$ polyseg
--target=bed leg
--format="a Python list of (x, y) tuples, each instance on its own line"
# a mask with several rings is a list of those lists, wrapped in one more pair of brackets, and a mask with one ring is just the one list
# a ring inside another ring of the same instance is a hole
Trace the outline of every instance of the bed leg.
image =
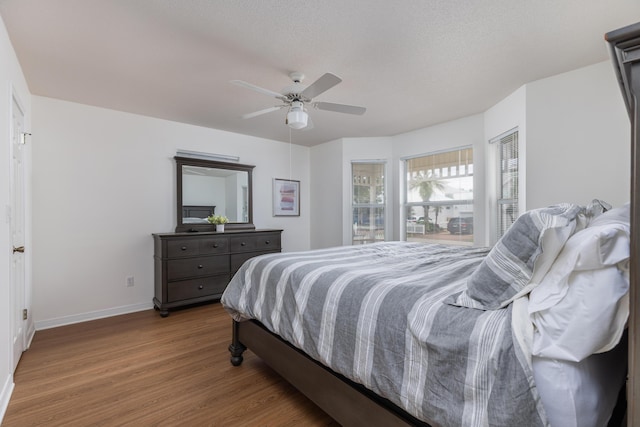
[(242, 353), (247, 349), (239, 340), (239, 332), (238, 334), (239, 323), (234, 320), (233, 323), (232, 338), (232, 342), (229, 346), (229, 350), (231, 354), (230, 361), (233, 366), (238, 366), (242, 363), (243, 359)]

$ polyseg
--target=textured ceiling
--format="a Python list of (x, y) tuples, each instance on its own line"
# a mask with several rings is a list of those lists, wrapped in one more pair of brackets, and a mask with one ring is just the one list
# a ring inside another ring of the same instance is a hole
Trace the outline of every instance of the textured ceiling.
[(343, 82), (314, 99), (368, 107), (363, 117), (310, 109), (314, 129), (292, 132), (292, 142), (309, 146), (343, 137), (389, 136), (484, 111), (523, 84), (608, 59), (603, 33), (640, 20), (640, 1), (629, 0), (321, 0), (0, 0), (0, 11), (28, 83), (33, 94), (288, 142), (290, 129), (284, 125), (285, 109), (244, 121), (240, 115), (279, 104), (274, 98), (228, 83), (235, 78), (278, 92), (291, 83), (288, 72), (303, 71), (308, 85), (327, 71), (342, 77)]

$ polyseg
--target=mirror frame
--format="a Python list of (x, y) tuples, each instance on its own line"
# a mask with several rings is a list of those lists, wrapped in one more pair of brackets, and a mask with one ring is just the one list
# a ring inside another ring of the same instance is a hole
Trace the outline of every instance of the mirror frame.
[(176, 203), (177, 209), (177, 221), (176, 232), (215, 231), (215, 224), (183, 224), (182, 170), (184, 165), (230, 170), (240, 171), (248, 173), (248, 222), (230, 222), (225, 225), (225, 230), (252, 230), (256, 228), (253, 222), (252, 172), (255, 166), (243, 164), (184, 157), (176, 156), (175, 158), (177, 170), (176, 171), (177, 185), (176, 189), (177, 197)]

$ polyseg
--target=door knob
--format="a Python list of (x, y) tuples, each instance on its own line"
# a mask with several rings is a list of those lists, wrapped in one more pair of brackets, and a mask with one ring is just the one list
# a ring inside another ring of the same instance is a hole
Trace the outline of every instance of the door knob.
[(13, 253), (19, 252), (20, 253), (24, 253), (25, 248), (23, 247), (25, 246), (20, 246), (18, 247), (13, 247)]

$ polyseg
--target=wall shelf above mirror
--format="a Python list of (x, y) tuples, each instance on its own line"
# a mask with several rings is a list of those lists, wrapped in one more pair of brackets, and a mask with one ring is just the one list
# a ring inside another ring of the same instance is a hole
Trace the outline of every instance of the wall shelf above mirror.
[(230, 221), (224, 228), (230, 230), (248, 230), (255, 229), (253, 222), (252, 195), (252, 172), (255, 166), (243, 164), (175, 156), (177, 171), (177, 221), (176, 232), (215, 231), (215, 226), (207, 221), (207, 216), (214, 214), (226, 216)]

